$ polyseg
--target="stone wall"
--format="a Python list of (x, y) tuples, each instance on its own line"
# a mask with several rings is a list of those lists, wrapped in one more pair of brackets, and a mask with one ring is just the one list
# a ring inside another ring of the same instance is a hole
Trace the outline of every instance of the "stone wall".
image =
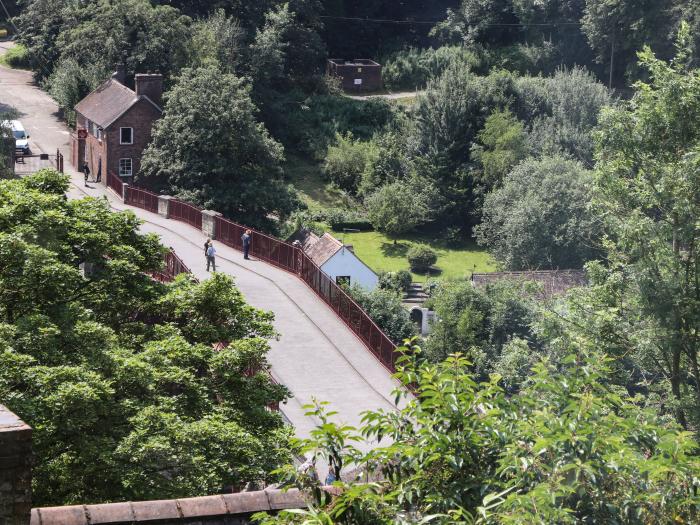
[(150, 501), (37, 508), (31, 510), (31, 525), (125, 525), (129, 524), (188, 525), (246, 525), (250, 523), (250, 516), (259, 511), (275, 512), (283, 509), (302, 508), (307, 506), (299, 490), (294, 489), (289, 491), (270, 490), (171, 500)]
[(13, 413), (0, 404), (0, 525), (26, 525), (29, 521), (31, 506), (31, 461), (32, 457), (31, 444), (31, 428), (22, 421)]

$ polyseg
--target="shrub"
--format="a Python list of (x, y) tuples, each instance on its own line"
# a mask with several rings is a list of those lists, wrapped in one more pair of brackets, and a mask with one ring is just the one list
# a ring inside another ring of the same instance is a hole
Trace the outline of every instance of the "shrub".
[(386, 87), (393, 90), (404, 89), (412, 89), (424, 86), (428, 80), (440, 75), (450, 65), (456, 62), (468, 65), (470, 69), (475, 70), (480, 68), (482, 61), (473, 51), (461, 46), (444, 46), (437, 49), (430, 48), (424, 49), (411, 48), (407, 50), (400, 51), (390, 56), (385, 62), (382, 73)]
[(396, 291), (377, 288), (370, 292), (357, 285), (353, 285), (346, 290), (358, 304), (392, 341), (399, 344), (405, 339), (412, 337), (416, 333), (416, 329), (410, 318), (408, 310), (403, 307), (400, 296)]
[(388, 290), (393, 290), (397, 292), (407, 292), (412, 282), (412, 277), (409, 271), (403, 270), (396, 272), (382, 272), (379, 276), (379, 287)]
[(365, 217), (357, 212), (334, 209), (329, 211), (325, 215), (325, 219), (332, 229), (338, 231), (344, 228), (350, 229), (354, 229), (362, 231), (371, 231), (373, 228), (371, 222)]
[(31, 65), (30, 62), (29, 52), (24, 46), (17, 44), (6, 52), (3, 58), (4, 62), (9, 66), (13, 68), (29, 69)]
[(411, 268), (415, 271), (428, 271), (432, 265), (436, 263), (437, 259), (437, 254), (429, 247), (425, 245), (415, 245), (410, 248), (407, 255), (407, 258)]
[(327, 179), (348, 192), (356, 195), (364, 171), (376, 155), (376, 149), (371, 142), (364, 142), (354, 139), (351, 132), (344, 135), (336, 133), (336, 144), (328, 147), (323, 167), (323, 172)]

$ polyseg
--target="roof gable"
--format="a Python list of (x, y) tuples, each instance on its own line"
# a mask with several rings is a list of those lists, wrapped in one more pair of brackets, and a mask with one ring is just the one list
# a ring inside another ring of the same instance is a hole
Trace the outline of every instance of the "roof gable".
[(136, 96), (135, 92), (111, 77), (79, 102), (74, 109), (79, 113), (102, 128), (106, 128), (141, 100), (145, 100), (154, 106), (162, 114), (162, 109), (158, 106), (146, 95)]

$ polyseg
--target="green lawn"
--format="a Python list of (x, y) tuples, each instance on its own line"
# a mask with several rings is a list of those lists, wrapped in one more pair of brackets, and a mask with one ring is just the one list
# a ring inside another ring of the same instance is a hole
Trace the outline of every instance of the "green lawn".
[[(470, 276), (472, 272), (484, 272), (495, 271), (495, 264), (488, 253), (472, 242), (467, 242), (462, 246), (454, 248), (448, 247), (434, 238), (421, 237), (417, 235), (398, 240), (396, 244), (390, 239), (378, 232), (345, 233), (344, 239), (346, 244), (352, 244), (355, 252), (362, 260), (376, 272), (405, 270), (409, 269), (406, 254), (411, 245), (418, 243), (428, 244), (437, 252), (438, 256), (436, 266), (439, 272), (431, 275), (413, 274), (414, 281), (423, 282), (430, 277), (449, 279), (461, 278)], [(332, 232), (337, 238), (343, 239), (343, 232)]]

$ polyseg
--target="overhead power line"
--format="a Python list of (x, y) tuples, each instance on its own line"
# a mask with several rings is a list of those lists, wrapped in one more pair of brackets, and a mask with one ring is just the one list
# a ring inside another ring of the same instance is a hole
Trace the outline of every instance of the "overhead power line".
[[(321, 15), (320, 18), (325, 19), (344, 21), (369, 22), (376, 23), (399, 24), (428, 24), (432, 25), (440, 22), (444, 20), (414, 20), (382, 19), (359, 17), (352, 17)], [(565, 26), (580, 26), (581, 22), (544, 22), (540, 23), (501, 23), (481, 24), (480, 27), (542, 27)]]

